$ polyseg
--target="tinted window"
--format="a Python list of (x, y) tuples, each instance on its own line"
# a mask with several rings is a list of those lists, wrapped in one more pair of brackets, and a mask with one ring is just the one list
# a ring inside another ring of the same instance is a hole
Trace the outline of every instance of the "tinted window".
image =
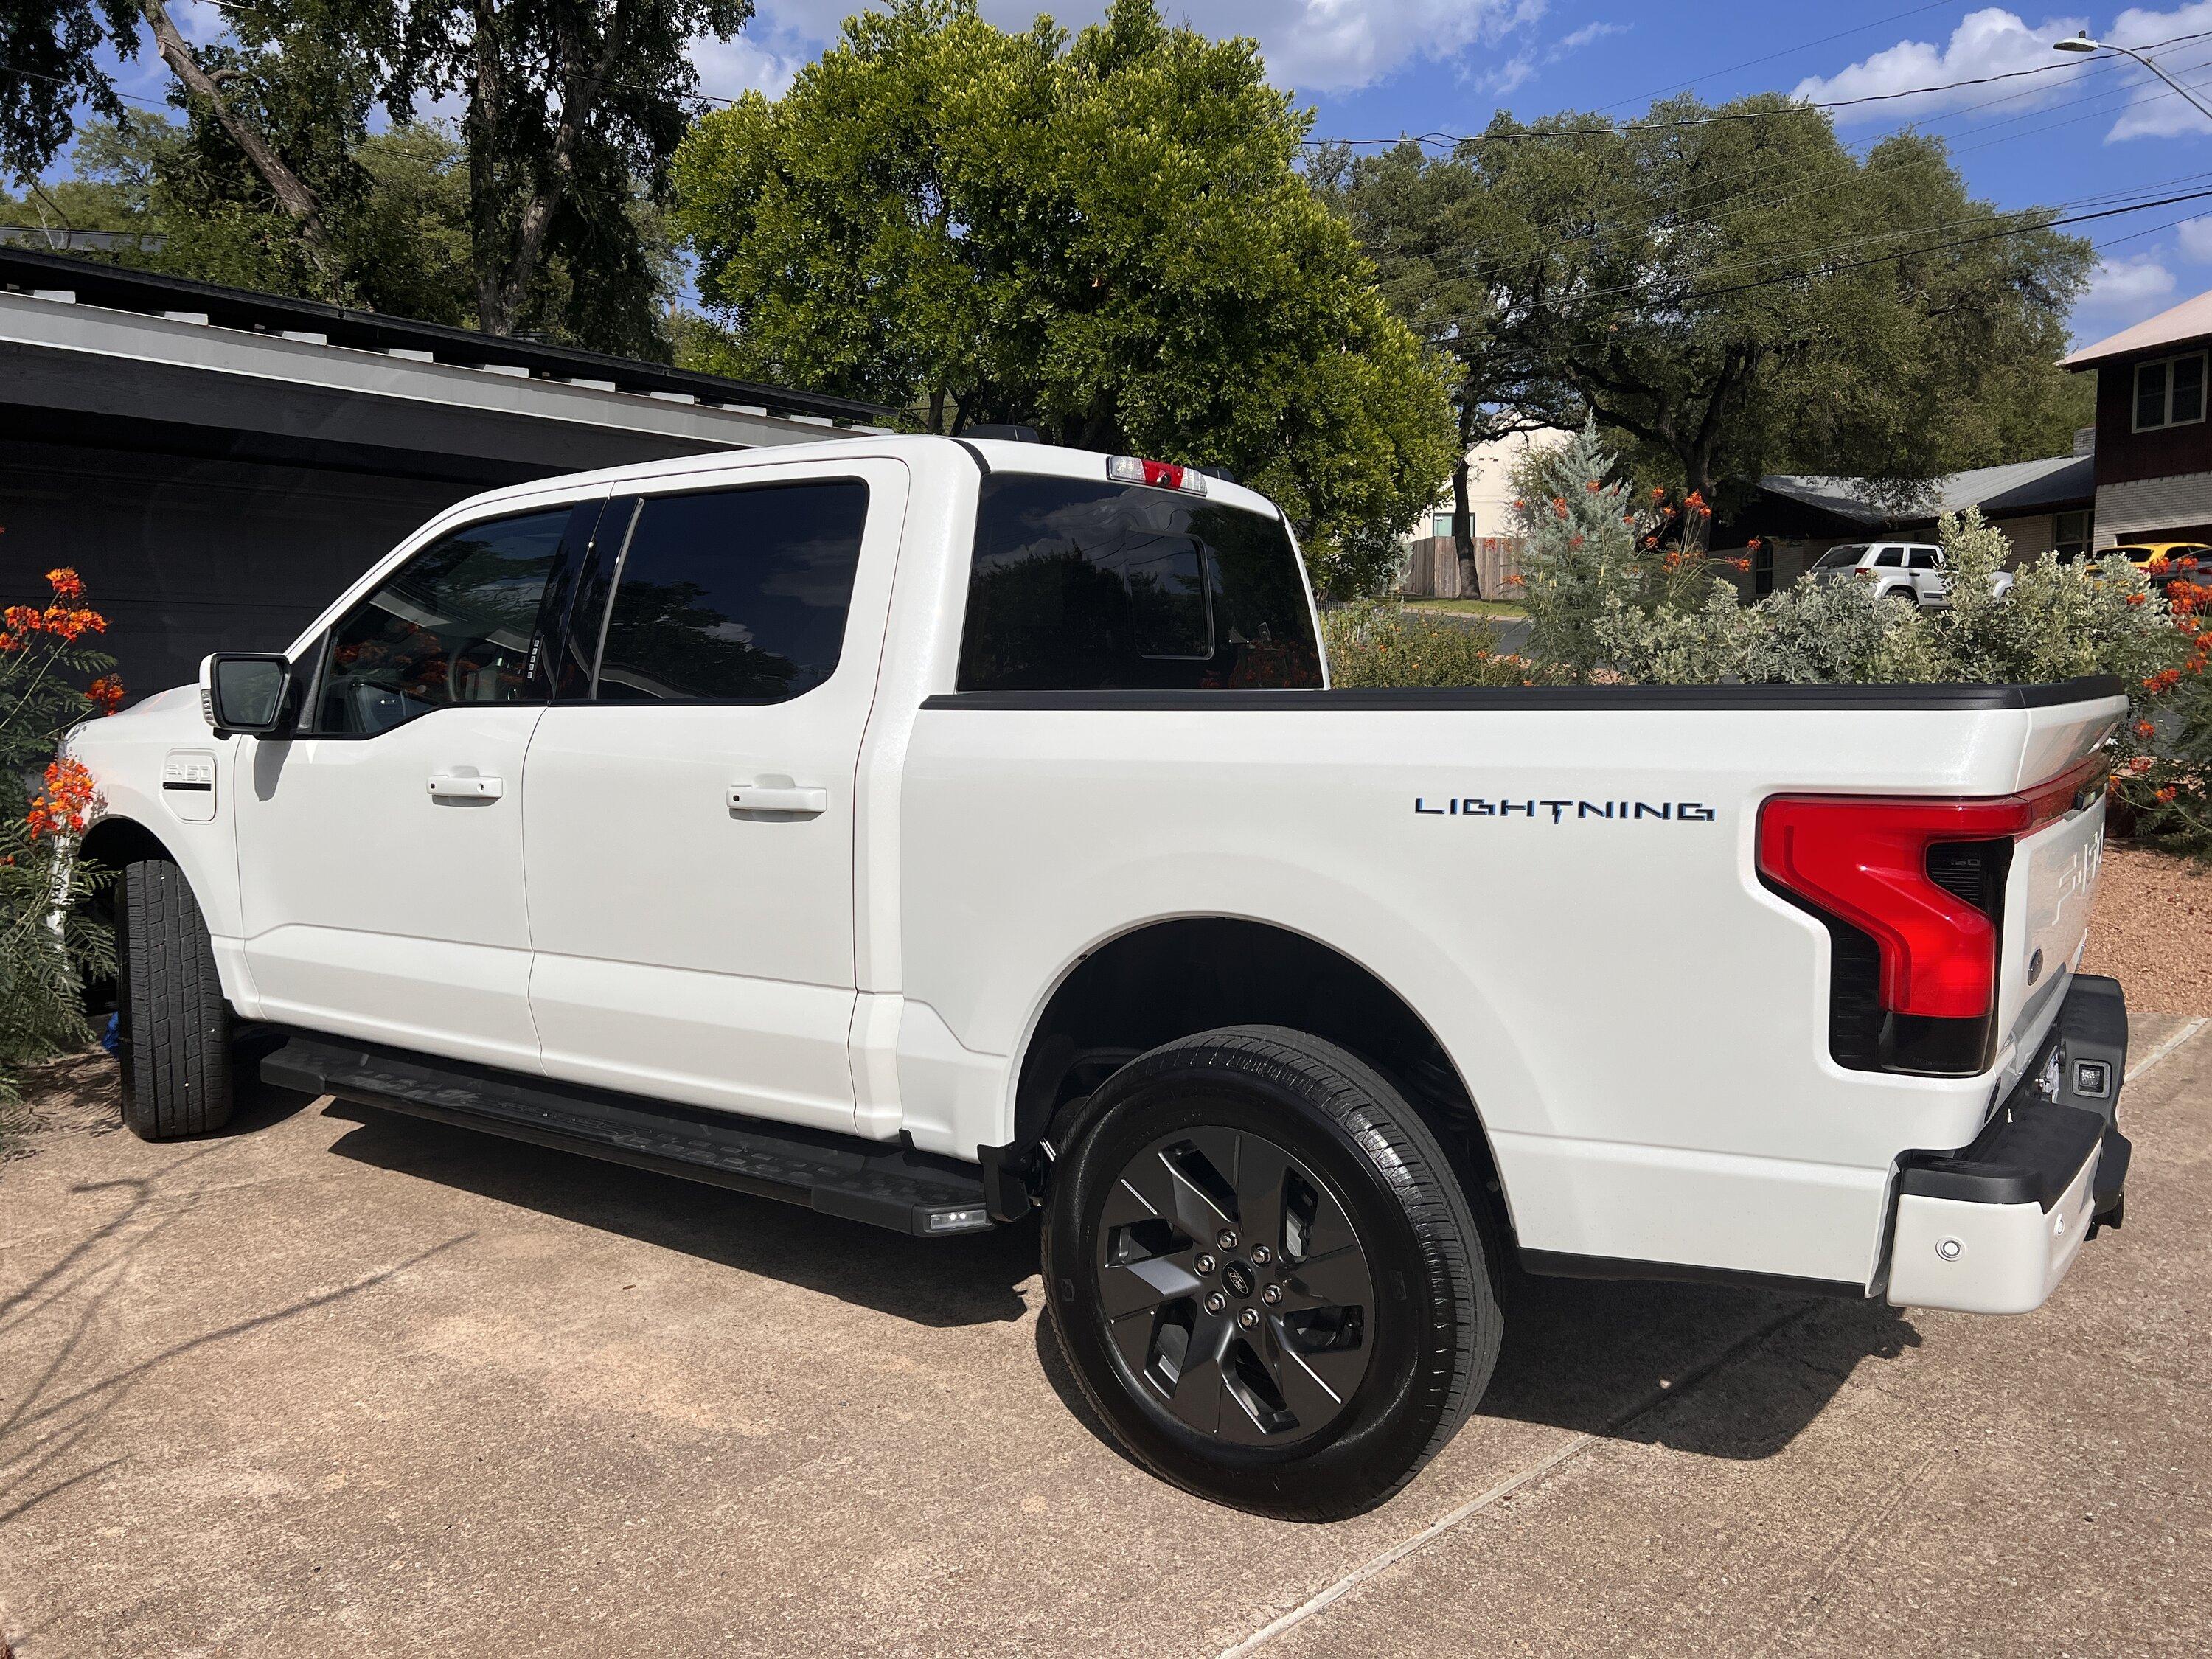
[(1867, 544), (1840, 544), (1830, 550), (1820, 558), (1813, 568), (1816, 569), (1838, 569), (1855, 565), (1859, 558), (1867, 551)]
[(1917, 570), (1934, 570), (1938, 563), (1936, 549), (1913, 549), (1909, 551), (1909, 568)]
[(485, 521), (453, 532), (416, 555), (333, 629), (313, 729), (323, 733), (365, 734), (386, 730), (440, 707), (460, 703), (512, 703), (540, 701), (548, 694), (537, 650), (539, 611), (572, 513), (565, 507), (553, 511)]
[(1901, 568), (1903, 561), (1902, 550), (1892, 547), (1881, 550), (1876, 556), (1873, 564), (1879, 568)]
[(599, 657), (597, 695), (603, 699), (701, 699), (767, 702), (793, 698), (828, 679), (838, 663), (867, 507), (867, 487), (856, 481), (782, 485), (644, 499), (622, 556)]
[(962, 690), (1319, 686), (1322, 665), (1296, 551), (1280, 521), (1163, 489), (1020, 474), (996, 474), (982, 485), (958, 679)]

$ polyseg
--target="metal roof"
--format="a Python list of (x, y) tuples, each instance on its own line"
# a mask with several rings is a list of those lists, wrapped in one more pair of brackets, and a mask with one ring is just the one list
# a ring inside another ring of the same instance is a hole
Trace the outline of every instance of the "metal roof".
[(1871, 481), (1803, 475), (1766, 475), (1759, 481), (1760, 489), (1871, 527), (1931, 520), (1940, 512), (1960, 512), (1970, 506), (1979, 507), (1988, 518), (2054, 508), (2089, 501), (2094, 495), (2094, 456), (2067, 456), (1964, 471), (1931, 482), (1929, 493), (1918, 503), (1900, 511), (1881, 501)]
[(514, 374), (524, 374), (606, 390), (746, 409), (821, 423), (878, 423), (894, 412), (886, 406), (820, 394), (796, 392), (564, 346), (504, 337), (111, 264), (101, 261), (0, 244), (0, 284), (22, 290), (72, 292), (82, 303), (117, 310), (187, 319), (219, 327)]
[(2070, 369), (2087, 368), (2106, 361), (2170, 346), (2179, 346), (2212, 337), (2212, 290), (2207, 290), (2131, 327), (2080, 349), (2062, 360), (2062, 366)]

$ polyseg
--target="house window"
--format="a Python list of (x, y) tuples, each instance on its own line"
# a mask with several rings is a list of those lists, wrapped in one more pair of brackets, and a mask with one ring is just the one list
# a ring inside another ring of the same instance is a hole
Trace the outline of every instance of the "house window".
[(2135, 369), (2133, 429), (2138, 432), (2202, 422), (2205, 417), (2206, 352), (2201, 352), (2138, 364)]
[(2062, 561), (2078, 559), (2087, 550), (2090, 534), (2090, 514), (2085, 510), (2056, 514), (2054, 523), (2054, 546)]
[(1438, 538), (1449, 538), (1452, 535), (1452, 514), (1446, 513), (1433, 514), (1431, 535)]

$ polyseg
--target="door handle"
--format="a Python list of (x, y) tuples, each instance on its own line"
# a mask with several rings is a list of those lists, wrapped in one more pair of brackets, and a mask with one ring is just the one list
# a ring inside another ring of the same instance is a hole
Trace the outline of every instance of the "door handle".
[(428, 778), (428, 792), (433, 798), (460, 799), (496, 799), (503, 794), (503, 781), (499, 776), (469, 774), (434, 773)]
[(827, 792), (824, 788), (747, 785), (731, 785), (726, 803), (732, 811), (804, 816), (819, 815), (827, 810)]

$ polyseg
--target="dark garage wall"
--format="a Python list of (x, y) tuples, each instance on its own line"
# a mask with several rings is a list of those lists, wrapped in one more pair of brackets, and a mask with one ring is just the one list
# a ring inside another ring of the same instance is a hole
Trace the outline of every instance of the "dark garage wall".
[(212, 650), (280, 650), (361, 572), (439, 509), (511, 477), (458, 482), (269, 462), (32, 441), (14, 436), (0, 450), (0, 604), (45, 599), (44, 571), (64, 564), (76, 568), (110, 626), (100, 644), (113, 656), (132, 698), (195, 679), (201, 658)]

